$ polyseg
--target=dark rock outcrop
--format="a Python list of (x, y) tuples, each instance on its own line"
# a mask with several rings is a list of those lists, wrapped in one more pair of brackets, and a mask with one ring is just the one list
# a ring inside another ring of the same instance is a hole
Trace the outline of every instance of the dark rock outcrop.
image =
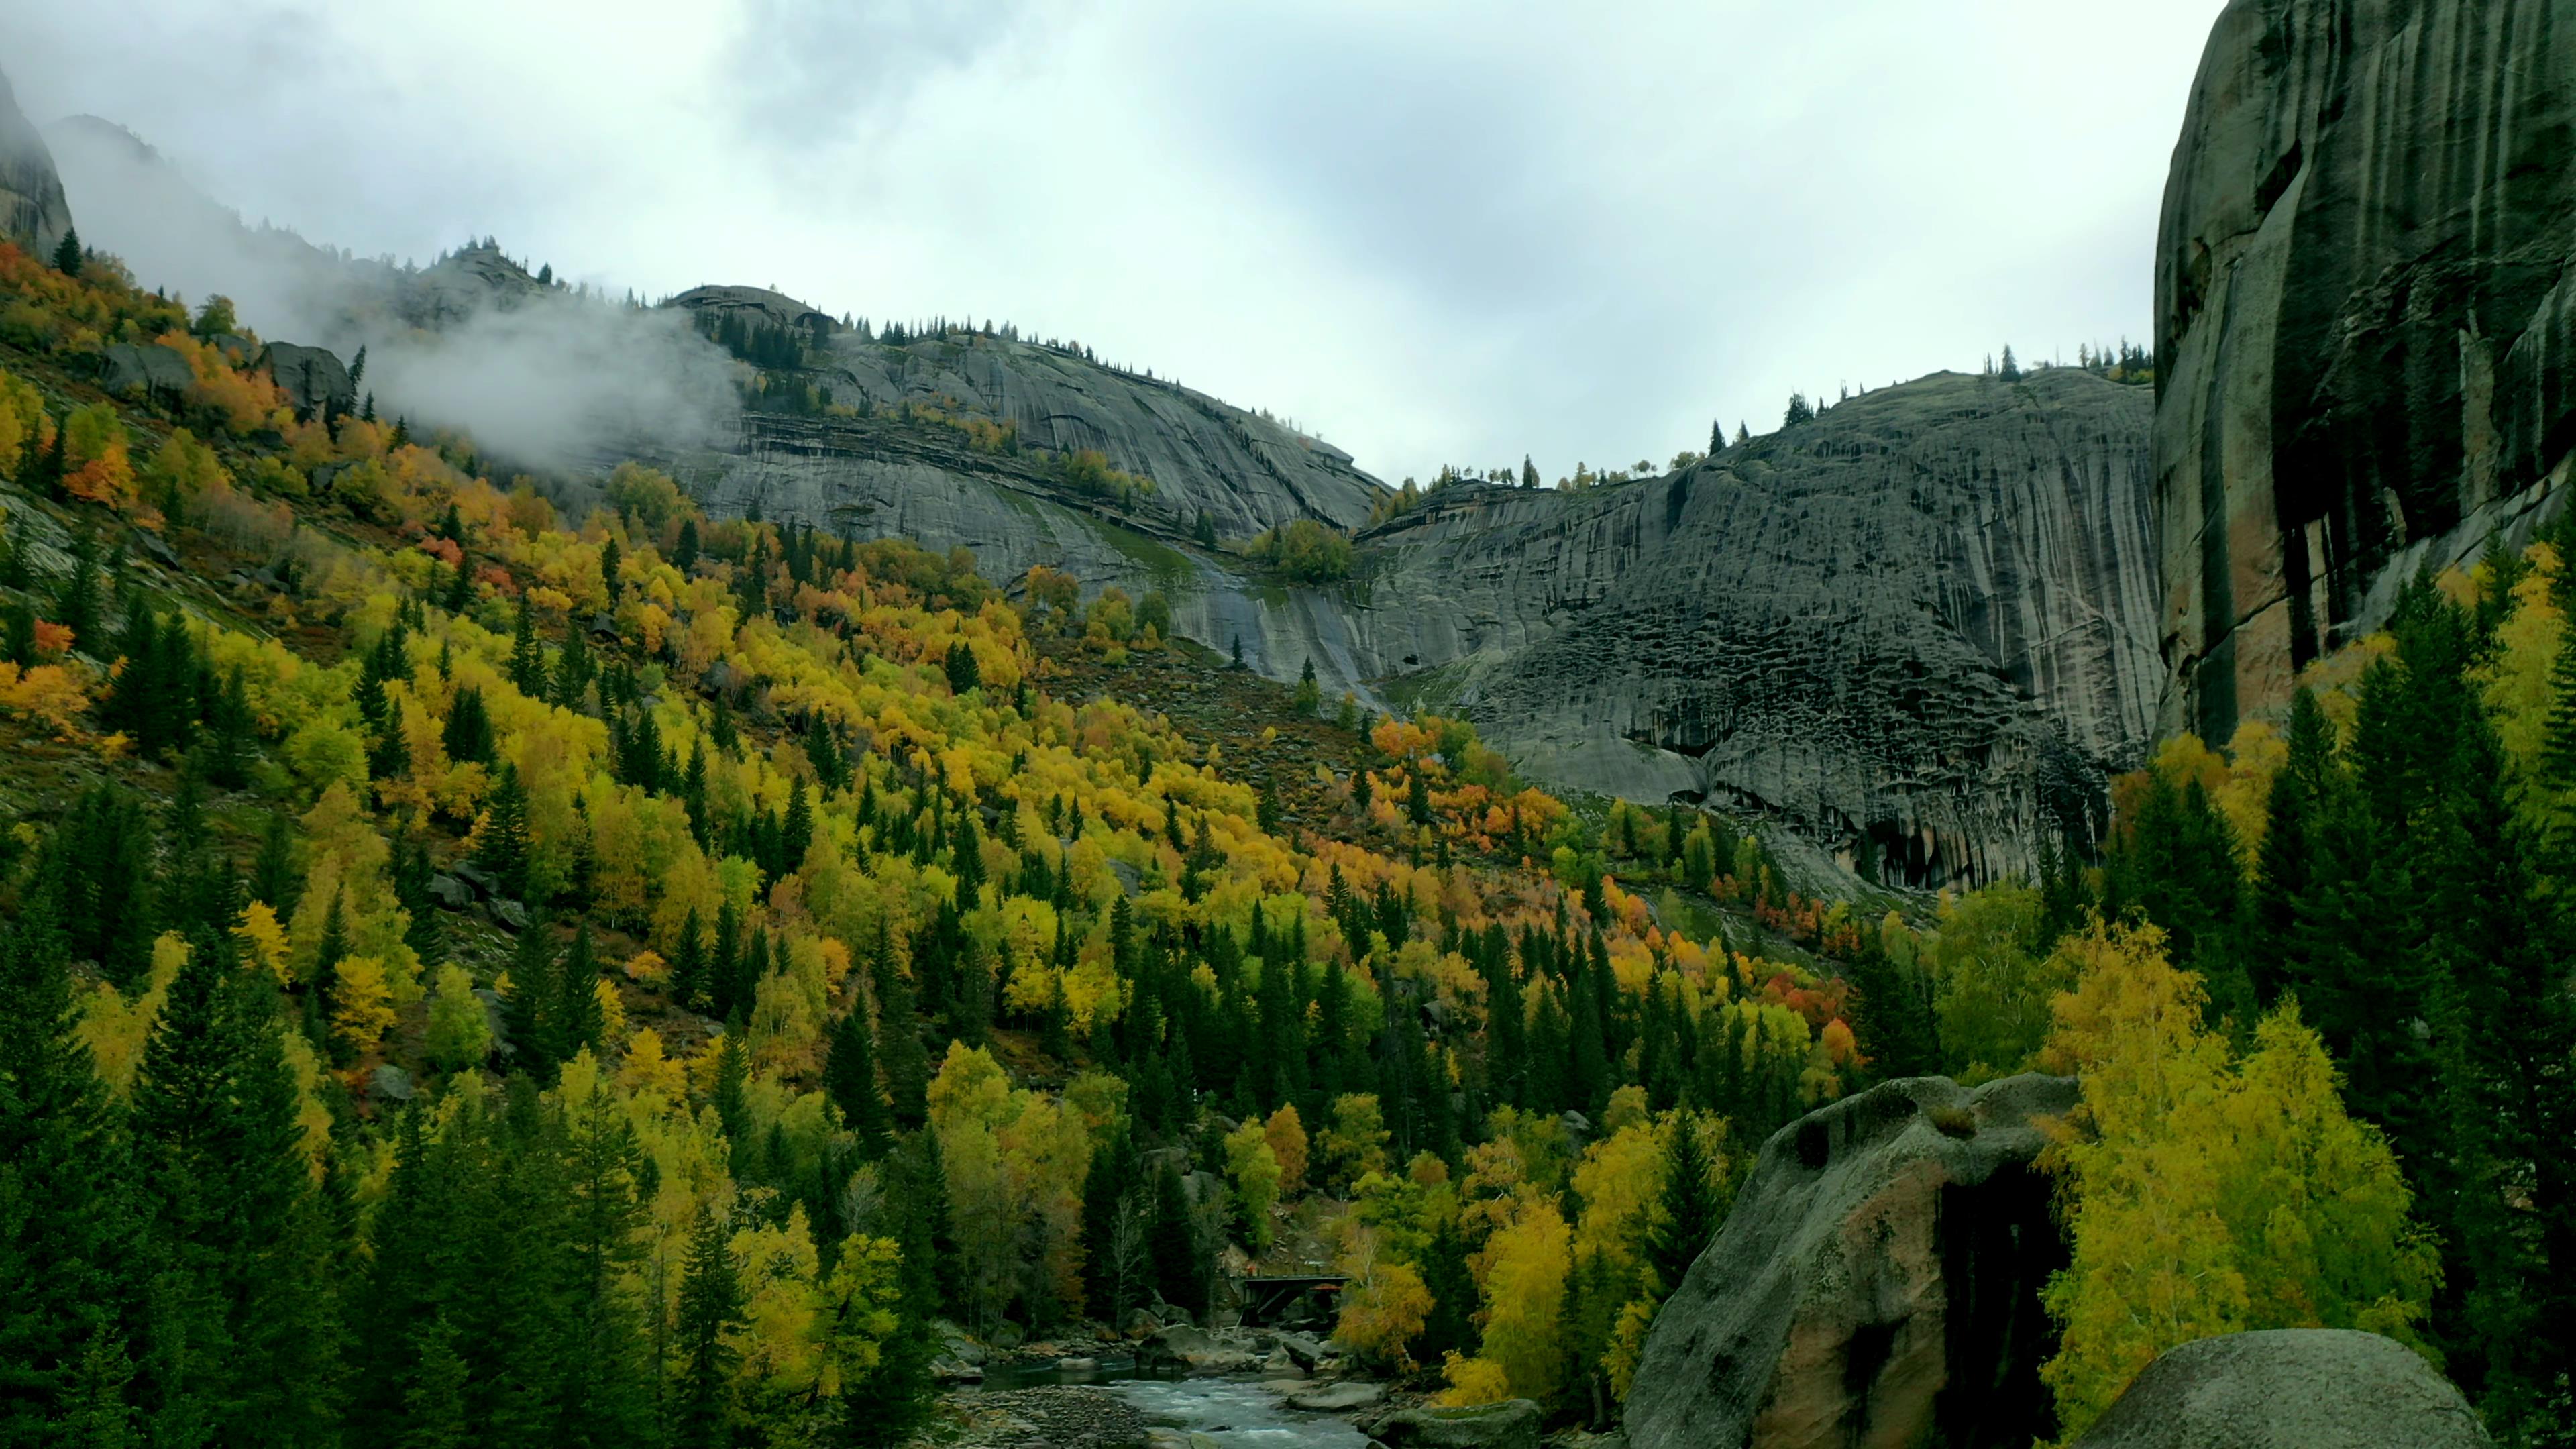
[(165, 400), (178, 398), (194, 385), (195, 378), (185, 358), (171, 348), (152, 343), (122, 343), (109, 345), (102, 353), (100, 387), (110, 394), (159, 397)]
[(1943, 1443), (1951, 1449), (2022, 1448), (2051, 1429), (2051, 1401), (2037, 1374), (2050, 1342), (2038, 1291), (2066, 1256), (2050, 1211), (2050, 1183), (2032, 1166), (2044, 1142), (2035, 1119), (2068, 1111), (2076, 1099), (2072, 1080), (2028, 1075), (1967, 1090), (1939, 1077), (1897, 1080), (1814, 1112), (1771, 1136), (1724, 1226), (1656, 1318), (1624, 1415), (1633, 1449), (1815, 1449)]
[(0, 76), (0, 235), (49, 262), (65, 233), (72, 228), (72, 216), (55, 162), (43, 138), (18, 107), (6, 76)]
[(2232, 0), (2216, 24), (2190, 103), (2167, 188), (2157, 255), (2157, 485), (2163, 520), (2163, 650), (2178, 682), (2168, 720), (2223, 738), (2239, 715), (2281, 702), (2299, 665), (2383, 621), (2402, 577), (2473, 555), (2492, 534), (2523, 535), (2576, 445), (2576, 15), (2556, 0)]
[(2384, 1449), (2478, 1449), (2491, 1441), (2462, 1395), (2419, 1356), (2384, 1336), (2348, 1330), (2275, 1330), (2202, 1339), (2171, 1350), (2146, 1367), (2073, 1449)]
[(265, 363), (274, 381), (300, 410), (310, 413), (323, 413), (332, 403), (353, 407), (358, 400), (346, 366), (337, 354), (327, 349), (288, 343), (271, 343), (265, 351)]

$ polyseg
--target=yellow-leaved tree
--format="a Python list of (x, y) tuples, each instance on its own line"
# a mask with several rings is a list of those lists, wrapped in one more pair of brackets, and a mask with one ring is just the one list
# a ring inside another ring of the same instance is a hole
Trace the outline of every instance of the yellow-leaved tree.
[(1554, 1199), (1524, 1192), (1514, 1194), (1514, 1208), (1469, 1261), (1480, 1291), (1482, 1341), (1474, 1359), (1452, 1358), (1443, 1369), (1451, 1384), (1446, 1399), (1453, 1404), (1486, 1402), (1507, 1395), (1549, 1402), (1563, 1385), (1568, 1358), (1563, 1322), (1572, 1257), (1572, 1233)]
[(2062, 1334), (2060, 1351), (2044, 1368), (2068, 1440), (2082, 1434), (2154, 1357), (2189, 1340), (2255, 1328), (2364, 1328), (2410, 1341), (2439, 1275), (2433, 1248), (2410, 1217), (2410, 1194), (2379, 1131), (2346, 1116), (2323, 1044), (2288, 1000), (2261, 1021), (2250, 1055), (2233, 1062), (2226, 1040), (2203, 1025), (2204, 986), (2168, 961), (2162, 931), (2096, 923), (2057, 949), (2076, 986), (2056, 999), (2043, 1066), (2078, 1076), (2082, 1098), (2043, 1160), (2061, 1176), (2073, 1257), (2044, 1293)]
[(1244, 1221), (1246, 1238), (1256, 1253), (1267, 1250), (1271, 1240), (1270, 1209), (1278, 1199), (1282, 1177), (1280, 1164), (1259, 1118), (1250, 1118), (1225, 1137), (1223, 1144), (1229, 1171), (1234, 1180), (1238, 1209)]

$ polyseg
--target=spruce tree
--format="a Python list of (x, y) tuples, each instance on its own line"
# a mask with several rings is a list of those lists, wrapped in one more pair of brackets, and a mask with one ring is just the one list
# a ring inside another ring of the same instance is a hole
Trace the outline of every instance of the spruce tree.
[(1678, 1289), (1687, 1270), (1713, 1240), (1724, 1215), (1709, 1180), (1711, 1164), (1701, 1142), (1694, 1113), (1683, 1113), (1673, 1121), (1665, 1154), (1661, 1220), (1651, 1230), (1649, 1245), (1651, 1264), (1661, 1292), (1666, 1297)]
[(67, 228), (57, 245), (52, 258), (55, 268), (63, 274), (77, 276), (82, 270), (85, 254), (85, 249), (75, 228)]
[(847, 1127), (855, 1134), (862, 1157), (871, 1161), (884, 1157), (891, 1125), (887, 1105), (878, 1085), (874, 1036), (865, 999), (855, 1002), (833, 1029), (825, 1069), (825, 1091)]
[(81, 1038), (62, 940), (50, 919), (51, 902), (38, 899), (15, 928), (0, 923), (0, 1205), (0, 1366), (0, 1446), (78, 1442), (86, 1418), (92, 1431), (129, 1419), (122, 1383), (103, 1371), (123, 1353), (127, 1319), (137, 1305), (134, 1230), (127, 1158), (112, 1097)]
[(504, 895), (514, 898), (525, 898), (528, 857), (527, 801), (514, 764), (505, 763), (475, 835), (475, 858), (478, 865), (491, 875)]
[(545, 1081), (567, 1054), (562, 1050), (561, 1021), (562, 989), (555, 955), (542, 922), (532, 919), (516, 943), (505, 989), (501, 992), (503, 1033), (515, 1068)]
[(1161, 1299), (1199, 1315), (1206, 1309), (1206, 1263), (1200, 1235), (1178, 1175), (1168, 1163), (1158, 1170), (1154, 1185), (1154, 1213), (1150, 1237)]
[(562, 1060), (568, 1061), (585, 1047), (596, 1053), (605, 1048), (606, 1025), (598, 993), (600, 977), (589, 926), (586, 920), (577, 927), (573, 941), (556, 968), (556, 994), (559, 1025), (555, 1046)]
[(702, 1205), (691, 1235), (686, 1268), (677, 1307), (675, 1336), (679, 1359), (669, 1440), (674, 1449), (725, 1449), (733, 1443), (730, 1427), (732, 1400), (731, 1373), (738, 1356), (727, 1335), (745, 1324), (740, 1289), (723, 1226), (710, 1206)]
[(531, 699), (542, 699), (545, 694), (546, 675), (542, 648), (539, 642), (531, 605), (523, 592), (517, 604), (508, 676), (514, 687)]

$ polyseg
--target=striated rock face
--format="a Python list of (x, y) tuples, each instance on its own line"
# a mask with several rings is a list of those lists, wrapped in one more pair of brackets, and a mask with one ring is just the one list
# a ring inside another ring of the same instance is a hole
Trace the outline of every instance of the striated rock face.
[(1477, 488), (1371, 533), (1360, 629), (1379, 672), (1426, 703), (1460, 706), (1533, 773), (1637, 798), (1691, 795), (1784, 821), (1883, 879), (1929, 887), (2026, 866), (2043, 832), (2097, 823), (2104, 769), (2131, 767), (2148, 741), (2162, 680), (2154, 651), (2145, 392), (2071, 370), (2036, 373), (2017, 384), (1945, 373), (1850, 400), (1803, 426), (1731, 450), (1681, 475), (1574, 494)]
[[(1326, 692), (1465, 713), (1533, 777), (1647, 801), (1698, 797), (1785, 823), (1883, 880), (1934, 887), (2027, 867), (2045, 833), (2098, 830), (2104, 772), (2134, 765), (2150, 735), (2163, 678), (2155, 651), (2146, 392), (2068, 369), (2014, 383), (1944, 374), (1861, 397), (1680, 475), (1572, 494), (1464, 484), (1361, 538), (1359, 577), (1346, 586), (1295, 589), (1261, 581), (1189, 544), (1184, 519), (1159, 496), (1123, 510), (1066, 494), (1036, 461), (975, 453), (890, 422), (745, 418), (741, 452), (700, 470), (712, 505), (970, 549), (999, 578), (1045, 562), (1100, 586), (1166, 592), (1178, 632), (1224, 650), (1239, 640), (1253, 667), (1286, 680), (1312, 660)], [(1171, 491), (1243, 520), (1346, 519), (1365, 508), (1355, 472), (1309, 453), (1302, 471), (1213, 466), (1236, 413), (1149, 391), (1082, 414)], [(905, 362), (943, 383), (867, 374), (870, 391), (954, 393), (965, 373), (993, 379), (979, 397), (1017, 418), (1109, 386), (1044, 349), (959, 348)]]
[(6, 76), (0, 76), (0, 235), (48, 261), (73, 221), (61, 180), (43, 137), (19, 110)]
[[(1187, 533), (1203, 511), (1220, 537), (1245, 538), (1296, 518), (1313, 518), (1346, 528), (1363, 524), (1384, 488), (1341, 450), (1186, 387), (1093, 363), (1066, 349), (979, 335), (883, 344), (843, 328), (831, 333), (827, 349), (812, 358), (808, 377), (862, 410), (912, 403), (1013, 425), (1021, 443), (1053, 451), (1100, 450), (1113, 466), (1153, 481), (1153, 494), (1138, 507)], [(693, 313), (741, 313), (751, 321), (802, 330), (833, 319), (783, 294), (745, 287), (700, 287), (672, 300)]]
[(2073, 1449), (2374, 1449), (2401, 1444), (2416, 1449), (2478, 1449), (2492, 1442), (2461, 1394), (2417, 1354), (2381, 1335), (2345, 1330), (2277, 1330), (2233, 1334), (2190, 1342), (2168, 1352), (2146, 1367)]
[(2240, 714), (2279, 703), (2297, 666), (2382, 621), (2403, 575), (2473, 555), (2492, 534), (2520, 538), (2557, 490), (2576, 432), (2576, 166), (2576, 15), (2555, 0), (2233, 0), (2217, 23), (2192, 97), (2165, 197), (2157, 257), (2159, 404), (2154, 433), (2165, 584), (2162, 648), (2179, 684), (2169, 719), (2222, 738)]
[(2032, 1166), (2044, 1143), (2034, 1119), (2067, 1111), (2077, 1099), (2073, 1080), (2031, 1074), (1968, 1091), (1943, 1078), (1900, 1079), (1819, 1110), (1773, 1134), (1721, 1230), (1656, 1317), (1626, 1408), (1624, 1424), (1633, 1449), (1895, 1449), (1932, 1442), (1958, 1449), (2020, 1449), (2052, 1430), (2051, 1401), (2037, 1374), (2050, 1342), (2038, 1291), (2066, 1256), (2050, 1211), (2050, 1183)]

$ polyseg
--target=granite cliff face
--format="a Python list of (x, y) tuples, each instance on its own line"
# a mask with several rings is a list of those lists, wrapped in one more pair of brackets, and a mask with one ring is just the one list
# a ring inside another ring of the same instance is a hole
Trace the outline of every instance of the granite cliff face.
[(2064, 369), (2012, 382), (1944, 373), (1849, 400), (1801, 426), (1737, 447), (1680, 475), (1571, 494), (1475, 488), (1364, 536), (1369, 565), (1360, 614), (1367, 651), (1397, 691), (1463, 709), (1535, 773), (1642, 799), (1695, 796), (1785, 823), (1877, 878), (1926, 887), (2025, 867), (2044, 832), (2098, 827), (2104, 770), (2132, 767), (2147, 743), (2160, 682), (2149, 621), (2154, 599), (2143, 390)]
[[(1066, 349), (978, 334), (888, 344), (839, 328), (805, 370), (807, 378), (831, 389), (835, 401), (869, 409), (913, 403), (1013, 425), (1022, 444), (1052, 451), (1099, 450), (1116, 468), (1153, 480), (1154, 492), (1140, 510), (1168, 517), (1186, 531), (1204, 511), (1219, 537), (1246, 537), (1302, 516), (1349, 528), (1364, 523), (1384, 487), (1341, 450), (1187, 387), (1092, 362)], [(742, 313), (750, 320), (807, 334), (816, 323), (831, 328), (831, 318), (783, 294), (745, 287), (700, 287), (674, 298), (670, 304), (700, 314)]]
[[(2012, 382), (1945, 374), (1864, 396), (1676, 476), (1572, 493), (1463, 484), (1360, 536), (1360, 570), (1350, 584), (1304, 589), (1267, 582), (1188, 542), (1185, 510), (1216, 499), (1232, 518), (1349, 517), (1314, 506), (1356, 476), (1329, 457), (1288, 475), (1220, 454), (1207, 433), (1232, 441), (1223, 413), (1129, 414), (1091, 402), (1073, 360), (1063, 394), (1028, 381), (1028, 361), (954, 346), (894, 376), (985, 377), (984, 398), (1046, 400), (1058, 426), (1151, 445), (1111, 457), (1160, 460), (1157, 497), (1123, 509), (1066, 493), (1035, 460), (994, 458), (885, 421), (745, 417), (739, 454), (699, 460), (713, 506), (970, 548), (999, 577), (1045, 562), (1099, 585), (1166, 593), (1178, 631), (1290, 679), (1311, 659), (1327, 692), (1465, 713), (1533, 777), (1648, 801), (1699, 798), (1786, 825), (1856, 869), (1894, 883), (1937, 887), (2028, 867), (2044, 834), (2098, 830), (2105, 771), (2134, 766), (2150, 735), (2162, 679), (2155, 651), (2146, 391), (2067, 369)], [(873, 391), (894, 377), (843, 369)]]
[(0, 235), (48, 260), (73, 222), (63, 186), (43, 137), (20, 111), (6, 76), (0, 76)]
[(2240, 714), (2280, 703), (2298, 666), (2384, 620), (2396, 583), (2419, 567), (2472, 557), (2493, 534), (2518, 540), (2558, 491), (2576, 433), (2576, 55), (2576, 15), (2554, 0), (2234, 0), (2217, 23), (2194, 90), (2166, 193), (2157, 256), (2157, 490), (2163, 517), (2162, 647), (2178, 683), (2167, 721), (2222, 738)]

